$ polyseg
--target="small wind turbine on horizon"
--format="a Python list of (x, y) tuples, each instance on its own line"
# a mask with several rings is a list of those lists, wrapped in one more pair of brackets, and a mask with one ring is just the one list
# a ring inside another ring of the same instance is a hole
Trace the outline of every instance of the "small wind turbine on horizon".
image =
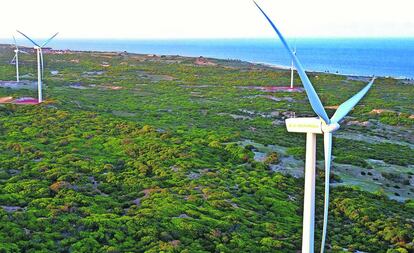
[(43, 57), (42, 48), (48, 44), (52, 39), (58, 35), (58, 33), (55, 34), (47, 40), (41, 45), (37, 44), (36, 42), (26, 35), (18, 30), (16, 31), (25, 37), (34, 45), (34, 49), (36, 50), (37, 54), (37, 60), (38, 80), (38, 103), (42, 103), (42, 82), (44, 67)]
[(15, 46), (15, 51), (14, 49), (15, 54), (12, 60), (11, 59), (12, 64), (14, 60), (16, 67), (16, 81), (18, 82), (20, 81), (19, 74), (19, 52), (26, 54), (28, 54), (27, 52), (20, 50), (19, 49), (15, 38), (13, 35), (13, 38)]
[(306, 133), (305, 183), (304, 196), (303, 230), (302, 239), (302, 253), (314, 253), (314, 233), (315, 211), (315, 206), (316, 146), (316, 134), (324, 134), (325, 173), (325, 188), (324, 211), (323, 230), (322, 235), (321, 252), (324, 253), (326, 238), (328, 217), (330, 173), (332, 148), (332, 134), (341, 127), (339, 124), (344, 118), (363, 97), (369, 90), (373, 84), (375, 77), (362, 89), (357, 93), (339, 106), (333, 116), (329, 118), (317, 94), (297, 57), (291, 50), (286, 41), (281, 33), (271, 20), (256, 2), (254, 3), (265, 17), (276, 33), (289, 53), (296, 68), (304, 87), (309, 101), (313, 110), (318, 116), (317, 118), (290, 118), (286, 120), (287, 131), (291, 132)]
[[(292, 59), (291, 66), (291, 77), (290, 88), (293, 89), (294, 73), (294, 63)], [(297, 55), (296, 54), (296, 44), (295, 42), (295, 46), (293, 50), (293, 54)]]

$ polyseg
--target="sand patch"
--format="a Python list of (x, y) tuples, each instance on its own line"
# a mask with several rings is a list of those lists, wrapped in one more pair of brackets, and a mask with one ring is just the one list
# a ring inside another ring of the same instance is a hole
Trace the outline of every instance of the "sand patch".
[(388, 113), (392, 113), (395, 111), (384, 109), (374, 109), (368, 114), (379, 114)]
[(13, 101), (13, 97), (1, 97), (0, 99), (0, 103), (4, 104), (5, 103), (11, 103)]
[(19, 104), (34, 105), (39, 103), (38, 99), (37, 99), (30, 97), (22, 97), (17, 99), (11, 102), (14, 104)]
[(208, 60), (205, 58), (201, 56), (197, 58), (194, 63), (197, 65), (210, 66), (217, 66), (217, 64), (213, 62)]
[(112, 90), (119, 90), (123, 88), (120, 86), (109, 86), (108, 88)]
[(120, 90), (124, 88), (122, 86), (118, 86), (110, 85), (106, 84), (106, 85), (101, 86), (98, 88), (105, 90)]

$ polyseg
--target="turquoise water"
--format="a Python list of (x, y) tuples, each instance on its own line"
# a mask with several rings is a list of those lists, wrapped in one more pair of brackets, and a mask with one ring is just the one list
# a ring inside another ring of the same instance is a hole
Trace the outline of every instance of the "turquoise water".
[[(289, 40), (292, 45), (296, 44), (298, 56), (307, 70), (322, 71), (344, 74), (387, 76), (402, 78), (414, 78), (414, 38), (376, 39), (305, 39)], [(51, 47), (58, 49), (68, 49), (102, 51), (126, 51), (135, 53), (214, 57), (226, 59), (238, 59), (247, 61), (286, 66), (290, 65), (289, 58), (278, 39), (249, 39), (181, 40), (90, 40), (70, 39), (61, 40), (57, 39), (50, 43)], [(18, 43), (29, 45), (22, 37)]]

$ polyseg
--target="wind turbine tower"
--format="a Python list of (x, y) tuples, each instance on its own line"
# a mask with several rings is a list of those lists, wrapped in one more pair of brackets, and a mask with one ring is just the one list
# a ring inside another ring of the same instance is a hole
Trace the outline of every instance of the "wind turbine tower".
[(17, 30), (17, 32), (24, 36), (25, 37), (33, 44), (37, 54), (37, 61), (38, 81), (38, 103), (42, 103), (43, 99), (42, 98), (42, 81), (44, 65), (43, 64), (43, 57), (42, 48), (48, 44), (52, 39), (58, 35), (58, 33), (55, 34), (47, 40), (41, 45), (38, 44), (33, 40), (29, 37), (23, 33)]
[(329, 118), (317, 94), (296, 55), (292, 51), (281, 33), (271, 20), (255, 1), (254, 2), (274, 30), (292, 59), (306, 92), (309, 101), (313, 110), (318, 117), (312, 118), (291, 118), (286, 120), (286, 125), (288, 132), (306, 133), (305, 179), (304, 198), (303, 224), (302, 243), (302, 253), (314, 253), (314, 234), (315, 212), (315, 190), (316, 168), (316, 134), (323, 134), (324, 138), (325, 172), (325, 188), (324, 211), (323, 230), (322, 235), (321, 252), (324, 253), (326, 238), (328, 217), (329, 195), (330, 172), (332, 147), (332, 134), (340, 128), (339, 124), (344, 118), (363, 97), (369, 90), (373, 84), (375, 77), (363, 88), (357, 93), (339, 106), (333, 116)]

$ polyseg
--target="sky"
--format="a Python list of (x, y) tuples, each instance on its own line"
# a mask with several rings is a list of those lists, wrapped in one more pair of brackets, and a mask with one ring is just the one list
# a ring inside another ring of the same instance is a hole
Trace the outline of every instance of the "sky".
[[(250, 0), (88, 0), (2, 0), (1, 4), (0, 21), (1, 25), (0, 38), (10, 38), (16, 29), (36, 38), (46, 38), (59, 31), (59, 38), (80, 38), (143, 39), (211, 38), (261, 38), (274, 37), (274, 33), (266, 21)], [(287, 37), (414, 37), (414, 0), (409, 0), (256, 0)]]

